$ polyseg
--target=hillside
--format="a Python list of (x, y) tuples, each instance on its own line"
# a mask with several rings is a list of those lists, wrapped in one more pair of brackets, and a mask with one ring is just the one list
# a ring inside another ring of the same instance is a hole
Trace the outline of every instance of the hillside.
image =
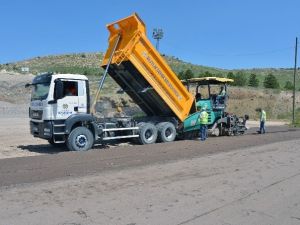
[[(99, 79), (103, 72), (100, 66), (103, 55), (103, 53), (82, 53), (78, 54), (70, 54), (53, 56), (39, 57), (14, 63), (0, 65), (0, 79), (1, 83), (0, 88), (0, 114), (9, 110), (10, 114), (17, 111), (26, 112), (29, 99), (29, 91), (23, 88), (25, 83), (30, 81), (34, 77), (30, 74), (35, 74), (47, 71), (51, 71), (59, 73), (71, 73), (84, 74), (89, 76), (91, 88), (91, 96), (94, 96), (99, 83)], [(240, 115), (249, 114), (251, 118), (257, 118), (256, 107), (262, 107), (266, 109), (270, 118), (275, 119), (289, 119), (291, 116), (292, 96), (291, 92), (272, 89), (253, 88), (247, 87), (231, 87), (229, 94), (230, 100), (228, 111)], [(138, 113), (139, 110), (132, 100), (125, 94), (116, 94), (120, 87), (108, 76), (103, 89), (101, 100), (104, 104), (99, 106), (99, 111), (103, 111), (103, 107), (108, 106), (107, 112), (115, 110), (116, 106), (121, 106), (128, 109), (131, 112)], [(206, 72), (218, 76), (226, 76), (228, 72), (237, 72), (237, 70), (227, 70), (191, 64), (174, 57), (164, 56), (167, 62), (177, 74), (181, 71), (191, 69), (196, 77)], [(282, 88), (287, 80), (292, 80), (293, 69), (252, 69), (242, 71), (248, 75), (255, 73), (261, 81), (270, 72), (277, 77)], [(28, 67), (30, 72), (23, 76), (20, 73), (22, 67)], [(300, 99), (299, 92), (297, 93), (296, 106), (299, 109)], [(297, 86), (299, 89), (299, 78), (297, 78)]]
[[(269, 119), (282, 119), (289, 120), (291, 116), (292, 96), (291, 92), (271, 90), (267, 90), (256, 88), (247, 88), (231, 87), (229, 91), (229, 103), (228, 112), (234, 113), (241, 116), (245, 114), (249, 115), (251, 119), (257, 119), (258, 115), (254, 110), (258, 107), (263, 107), (267, 111)], [(23, 117), (27, 117), (28, 111), (28, 107), (30, 100), (30, 90), (25, 88), (24, 89), (25, 84), (31, 81), (34, 76), (30, 74), (21, 74), (13, 72), (8, 72), (0, 71), (0, 116), (3, 117), (19, 116)], [(131, 115), (141, 114), (141, 112), (131, 99), (125, 94), (118, 94), (119, 87), (110, 79), (108, 79), (104, 86), (100, 100), (97, 105), (97, 111), (104, 115), (107, 115), (112, 112), (116, 112), (116, 107), (121, 106), (126, 114)], [(92, 99), (97, 89), (99, 77), (94, 76), (90, 76), (91, 94)], [(298, 92), (296, 101), (296, 105), (298, 109), (297, 114), (297, 119), (300, 123), (300, 110), (299, 106), (300, 102), (300, 96)]]
[[(0, 70), (4, 69), (8, 71), (20, 72), (22, 67), (28, 67), (31, 73), (35, 74), (47, 71), (50, 71), (60, 73), (75, 73), (89, 75), (94, 75), (99, 76), (104, 72), (100, 66), (103, 57), (103, 53), (97, 52), (99, 53), (85, 53), (69, 54), (59, 55), (40, 57), (36, 57), (32, 59), (11, 63), (4, 64), (0, 65)], [(248, 78), (252, 72), (256, 74), (260, 82), (261, 87), (264, 79), (267, 74), (272, 73), (278, 80), (282, 89), (287, 81), (293, 81), (293, 68), (259, 68), (240, 70), (228, 70), (192, 64), (181, 60), (178, 58), (171, 56), (164, 56), (166, 60), (171, 67), (177, 74), (188, 69), (192, 70), (195, 77), (202, 75), (207, 72), (216, 76), (227, 76), (228, 71), (235, 73), (242, 70)], [(297, 88), (298, 90), (300, 87), (298, 75), (297, 80)]]

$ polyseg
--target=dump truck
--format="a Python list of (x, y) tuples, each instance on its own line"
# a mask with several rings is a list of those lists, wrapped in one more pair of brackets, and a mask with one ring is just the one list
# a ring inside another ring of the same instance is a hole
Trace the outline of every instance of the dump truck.
[(30, 126), (30, 131), (33, 136), (45, 139), (54, 146), (66, 144), (69, 150), (76, 151), (82, 151), (90, 149), (96, 143), (104, 143), (119, 139), (136, 139), (142, 144), (151, 144), (157, 142), (172, 142), (178, 137), (184, 138), (186, 133), (190, 133), (191, 129), (195, 131), (199, 122), (195, 120), (193, 124), (185, 122), (191, 115), (196, 117), (198, 113), (194, 94), (190, 93), (183, 82), (179, 80), (177, 76), (147, 38), (145, 25), (136, 13), (128, 17), (107, 25), (110, 34), (109, 39), (109, 45), (102, 62), (102, 66), (105, 71), (100, 81), (95, 100), (97, 100), (105, 81), (105, 77), (109, 74), (116, 82), (133, 100), (144, 112), (145, 116), (137, 118), (127, 117), (110, 117), (98, 118), (94, 112), (95, 104), (90, 102), (90, 91), (88, 78), (84, 75), (66, 74), (56, 74), (48, 73), (36, 76), (31, 84), (26, 85), (32, 87), (31, 103), (29, 108)]

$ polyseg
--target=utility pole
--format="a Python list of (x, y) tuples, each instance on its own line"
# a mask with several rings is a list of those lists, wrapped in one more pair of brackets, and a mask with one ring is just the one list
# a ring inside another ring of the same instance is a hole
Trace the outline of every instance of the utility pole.
[(156, 48), (158, 52), (159, 50), (159, 43), (160, 39), (162, 39), (164, 34), (162, 29), (160, 28), (157, 28), (153, 29), (152, 37), (155, 39), (156, 39)]
[(298, 39), (296, 36), (295, 52), (295, 57), (294, 72), (294, 81), (293, 96), (293, 113), (292, 124), (295, 125), (295, 101), (296, 95), (295, 97), (296, 93), (296, 79), (297, 63), (297, 51)]

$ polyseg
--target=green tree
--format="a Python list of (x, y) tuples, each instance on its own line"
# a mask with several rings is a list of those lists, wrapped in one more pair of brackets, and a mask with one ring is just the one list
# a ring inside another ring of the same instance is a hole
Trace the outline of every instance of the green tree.
[(192, 71), (193, 70), (188, 69), (185, 71), (180, 71), (178, 75), (179, 79), (184, 80), (186, 80), (194, 77), (194, 75)]
[(217, 72), (216, 77), (219, 77), (224, 78), (224, 74), (222, 73), (218, 73)]
[[(227, 75), (228, 80), (229, 79), (233, 79), (235, 82), (235, 78), (236, 78), (233, 72), (228, 72)], [(234, 82), (233, 81), (232, 86), (236, 86), (236, 83)]]
[(235, 76), (233, 72), (229, 72), (228, 71), (227, 78), (231, 79), (235, 79)]
[(180, 71), (178, 74), (178, 76), (180, 80), (184, 80), (185, 79), (184, 75), (184, 71)]
[(259, 85), (259, 80), (257, 78), (256, 74), (251, 74), (248, 82), (248, 86), (253, 87), (258, 87)]
[(245, 86), (247, 83), (247, 79), (246, 74), (242, 71), (238, 71), (235, 76), (235, 85), (238, 86)]
[(207, 71), (203, 72), (205, 73), (201, 73), (197, 76), (200, 77), (212, 77), (213, 75), (211, 72)]
[(276, 89), (280, 88), (280, 86), (276, 77), (271, 73), (267, 75), (264, 80), (263, 84), (265, 88), (271, 88)]
[(192, 71), (193, 70), (187, 69), (185, 72), (185, 79), (190, 79), (194, 77), (194, 75)]
[(286, 90), (293, 90), (294, 86), (291, 81), (286, 81), (284, 88)]

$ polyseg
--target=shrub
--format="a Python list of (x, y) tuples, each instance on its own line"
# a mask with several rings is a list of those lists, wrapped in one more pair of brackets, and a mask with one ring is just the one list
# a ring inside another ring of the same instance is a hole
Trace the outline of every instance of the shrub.
[(188, 69), (185, 71), (178, 72), (180, 73), (178, 75), (179, 79), (184, 80), (189, 79), (194, 77), (194, 75), (192, 71), (193, 70)]
[(12, 71), (17, 71), (18, 69), (19, 68), (15, 65), (14, 64), (12, 68), (14, 70)]
[(286, 81), (284, 88), (286, 90), (293, 90), (294, 88), (294, 84), (293, 86), (292, 82), (288, 81)]
[(249, 79), (248, 86), (253, 87), (258, 87), (259, 85), (259, 81), (256, 76), (256, 74), (251, 74)]
[(210, 77), (214, 76), (211, 72), (207, 71), (203, 72), (205, 73), (201, 73), (197, 76), (200, 77)]
[(185, 79), (189, 79), (194, 77), (194, 76), (193, 72), (189, 69), (188, 68), (185, 72)]
[(180, 71), (178, 74), (178, 76), (180, 80), (184, 80), (185, 79), (184, 75), (184, 71)]
[(235, 80), (235, 74), (234, 76), (233, 72), (228, 72), (227, 77), (227, 78)]
[(247, 79), (246, 75), (243, 71), (239, 71), (235, 76), (235, 85), (238, 86), (245, 86), (247, 83)]
[(276, 89), (280, 88), (280, 86), (276, 77), (271, 73), (267, 75), (264, 80), (264, 84), (263, 82), (265, 88), (271, 88)]

